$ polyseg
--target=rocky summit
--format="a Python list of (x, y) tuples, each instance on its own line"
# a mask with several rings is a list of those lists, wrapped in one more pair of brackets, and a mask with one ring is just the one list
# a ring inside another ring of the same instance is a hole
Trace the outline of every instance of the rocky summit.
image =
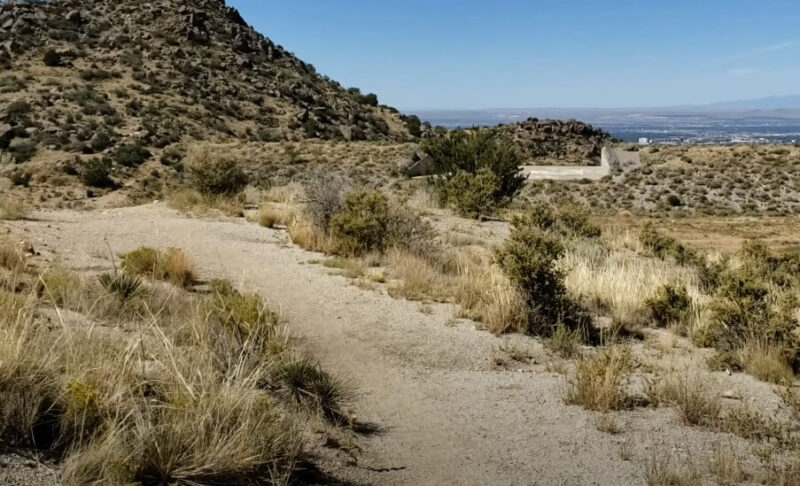
[(391, 108), (379, 105), (376, 95), (363, 94), (356, 88), (347, 88), (317, 73), (312, 65), (305, 63), (249, 26), (235, 9), (227, 6), (223, 0), (162, 0), (157, 2), (105, 0), (60, 0), (52, 2), (15, 2), (0, 5), (0, 146), (22, 162), (42, 150), (92, 154), (130, 143), (157, 149), (185, 140), (211, 140), (286, 141), (306, 139), (399, 141), (412, 139), (404, 118)]
[(535, 163), (551, 163), (555, 165), (583, 165), (590, 162), (599, 163), (602, 147), (613, 139), (607, 132), (577, 120), (540, 120), (533, 117), (517, 124), (501, 125), (495, 128), (499, 134), (508, 138), (528, 157)]

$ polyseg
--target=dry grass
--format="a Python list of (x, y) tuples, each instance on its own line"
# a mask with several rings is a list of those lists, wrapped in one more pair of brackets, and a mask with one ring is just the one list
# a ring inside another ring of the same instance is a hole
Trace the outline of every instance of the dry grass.
[(569, 291), (583, 300), (599, 315), (609, 315), (619, 325), (631, 330), (637, 329), (648, 324), (650, 314), (645, 301), (654, 295), (660, 286), (677, 282), (685, 284), (691, 296), (696, 299), (703, 299), (695, 284), (696, 276), (688, 269), (656, 259), (639, 256), (629, 249), (630, 243), (626, 241), (624, 236), (608, 238), (606, 246), (590, 241), (577, 242), (568, 249), (563, 260), (563, 265), (568, 270), (566, 284)]
[(721, 486), (733, 486), (741, 483), (747, 480), (749, 476), (742, 464), (742, 459), (734, 452), (732, 444), (728, 444), (727, 447), (719, 443), (715, 443), (712, 448), (712, 456), (709, 465), (710, 470)]
[(579, 405), (589, 410), (600, 412), (607, 412), (624, 408), (629, 402), (628, 396), (624, 388), (633, 366), (633, 359), (630, 348), (623, 346), (605, 348), (595, 356), (579, 360), (575, 375), (570, 380), (564, 401), (569, 404)]
[(0, 220), (18, 220), (26, 218), (30, 213), (30, 208), (25, 203), (18, 199), (6, 198), (0, 199)]
[(684, 462), (681, 464), (676, 460), (670, 454), (663, 451), (655, 451), (645, 463), (644, 468), (645, 483), (649, 486), (700, 486), (703, 484), (700, 472), (691, 462)]
[[(303, 430), (310, 411), (333, 418), (347, 395), (339, 382), (306, 358), (299, 357), (288, 345), (280, 321), (256, 297), (239, 294), (228, 283), (216, 282), (212, 296), (196, 296), (176, 287), (148, 285), (134, 297), (147, 312), (129, 315), (117, 312), (114, 323), (128, 321), (129, 333), (117, 326), (96, 325), (97, 320), (110, 323), (96, 310), (98, 302), (117, 298), (104, 292), (96, 279), (56, 268), (40, 276), (42, 299), (36, 291), (7, 298), (0, 294), (0, 445), (55, 450), (63, 459), (63, 480), (68, 484), (241, 484), (270, 479), (285, 482), (303, 451)], [(36, 317), (42, 312), (57, 308), (88, 314), (91, 318), (60, 320), (56, 326), (41, 326)]]
[(240, 217), (244, 214), (243, 209), (245, 202), (245, 198), (244, 194), (237, 196), (214, 196), (204, 195), (193, 189), (187, 188), (183, 188), (170, 193), (167, 199), (167, 205), (172, 208), (184, 213), (199, 217), (209, 216), (220, 213), (227, 216)]
[(717, 426), (720, 421), (722, 409), (721, 397), (715, 389), (715, 384), (712, 378), (693, 372), (688, 371), (684, 372), (673, 372), (650, 383), (647, 388), (646, 393), (652, 405), (670, 405), (675, 407), (682, 421), (688, 425)]
[(288, 232), (293, 243), (306, 250), (310, 251), (325, 252), (330, 246), (330, 241), (328, 237), (317, 230), (309, 220), (305, 217), (296, 215), (288, 224)]
[(142, 247), (123, 256), (121, 266), (126, 272), (154, 279), (167, 281), (181, 287), (186, 288), (192, 285), (196, 278), (196, 269), (189, 257), (180, 249), (172, 248), (164, 252), (152, 248)]
[(292, 219), (290, 215), (287, 215), (287, 212), (270, 206), (264, 206), (259, 209), (257, 220), (262, 227), (273, 228), (277, 225), (285, 225)]
[(788, 364), (782, 354), (781, 349), (773, 345), (757, 341), (747, 343), (742, 351), (742, 362), (744, 363), (745, 371), (763, 381), (782, 385), (791, 384), (794, 380), (794, 373), (792, 369)]
[(425, 258), (404, 251), (393, 249), (387, 254), (387, 264), (393, 278), (398, 280), (388, 288), (391, 296), (423, 301), (427, 300), (440, 302), (448, 300), (448, 279)]

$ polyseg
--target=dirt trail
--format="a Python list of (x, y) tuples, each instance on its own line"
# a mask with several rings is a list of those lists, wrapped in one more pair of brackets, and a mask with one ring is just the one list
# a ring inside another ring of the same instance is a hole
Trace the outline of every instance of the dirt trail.
[[(10, 223), (15, 232), (21, 231), (45, 254), (55, 249), (65, 265), (84, 268), (107, 264), (107, 243), (118, 253), (143, 245), (184, 248), (196, 261), (204, 277), (228, 277), (246, 290), (257, 289), (287, 318), (292, 332), (329, 370), (350, 380), (359, 392), (355, 410), (359, 420), (377, 424), (383, 431), (362, 439), (358, 465), (327, 465), (338, 477), (362, 484), (586, 484), (609, 485), (643, 484), (640, 464), (619, 459), (621, 437), (597, 432), (592, 414), (562, 404), (563, 377), (546, 371), (541, 363), (524, 370), (497, 370), (492, 357), (507, 339), (530, 340), (519, 337), (499, 338), (474, 329), (473, 323), (452, 324), (449, 306), (434, 306), (433, 314), (420, 312), (419, 304), (390, 298), (377, 292), (359, 289), (343, 278), (328, 275), (324, 267), (307, 263), (320, 256), (286, 245), (287, 234), (241, 221), (216, 222), (185, 218), (159, 204), (101, 212), (52, 212), (36, 214), (37, 221)], [(670, 425), (642, 410), (638, 420), (647, 423), (655, 436)]]

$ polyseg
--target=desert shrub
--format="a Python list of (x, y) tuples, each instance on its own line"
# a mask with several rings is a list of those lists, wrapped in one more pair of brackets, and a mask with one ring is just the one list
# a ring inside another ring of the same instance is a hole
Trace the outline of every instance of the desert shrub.
[(43, 57), (43, 61), (46, 66), (53, 67), (57, 67), (62, 65), (62, 57), (56, 50), (52, 49), (45, 50)]
[(560, 321), (572, 329), (580, 327), (584, 324), (585, 318), (577, 305), (568, 298), (565, 283), (565, 271), (558, 266), (558, 261), (564, 254), (564, 248), (559, 239), (551, 233), (543, 231), (532, 224), (528, 217), (517, 217), (512, 222), (511, 234), (503, 246), (497, 253), (497, 259), (500, 266), (525, 297), (529, 311), (529, 332), (546, 336), (550, 335)]
[(196, 149), (189, 152), (184, 163), (189, 185), (202, 194), (208, 196), (233, 196), (238, 194), (245, 188), (249, 181), (248, 176), (241, 167), (239, 161), (232, 157), (210, 152), (209, 150)]
[(348, 194), (345, 199), (343, 208), (331, 219), (331, 233), (334, 239), (336, 252), (345, 255), (357, 256), (374, 251), (383, 252), (387, 246), (387, 231), (390, 211), (388, 197), (379, 191), (368, 191), (359, 189)]
[(460, 211), (464, 208), (473, 212), (476, 202), (488, 199), (492, 202), (486, 209), (501, 207), (512, 201), (520, 191), (525, 183), (525, 177), (521, 174), (522, 156), (512, 144), (496, 137), (494, 133), (488, 130), (473, 129), (454, 131), (444, 135), (425, 139), (422, 144), (422, 148), (431, 158), (440, 177), (435, 184), (441, 189), (442, 199), (453, 203)]
[(244, 294), (234, 289), (229, 280), (213, 280), (211, 284), (213, 298), (205, 306), (210, 316), (227, 328), (233, 331), (242, 339), (251, 339), (261, 344), (274, 345), (273, 338), (276, 332), (276, 327), (280, 321), (278, 315), (271, 310), (257, 294)]
[(476, 175), (461, 170), (442, 187), (441, 197), (443, 202), (454, 209), (461, 215), (465, 217), (476, 218), (482, 215), (491, 214), (495, 211), (498, 202), (495, 196), (499, 188), (500, 180), (492, 171), (486, 168), (481, 168)]
[(648, 223), (641, 231), (639, 236), (639, 240), (643, 247), (656, 257), (666, 260), (670, 258), (674, 259), (680, 265), (695, 263), (698, 259), (698, 253), (694, 250), (686, 247), (676, 239), (659, 232), (652, 224)]
[(93, 158), (84, 163), (80, 173), (81, 179), (85, 185), (98, 188), (112, 188), (117, 185), (110, 176), (111, 170), (111, 164), (109, 160), (104, 158)]
[(691, 300), (685, 287), (669, 284), (665, 284), (658, 288), (655, 294), (651, 298), (647, 299), (646, 304), (650, 311), (654, 321), (658, 326), (662, 327), (681, 322), (686, 316), (691, 306)]
[(707, 363), (710, 370), (715, 371), (725, 371), (738, 372), (744, 370), (744, 365), (741, 353), (734, 351), (729, 351), (725, 352), (718, 352), (708, 358)]
[(601, 233), (601, 228), (589, 221), (589, 211), (584, 207), (575, 203), (568, 203), (560, 206), (556, 211), (555, 216), (563, 232), (581, 237), (590, 238), (600, 237)]
[(124, 167), (137, 167), (149, 159), (152, 155), (151, 152), (137, 143), (121, 145), (113, 154), (113, 160)]
[(125, 272), (134, 275), (139, 275), (154, 279), (167, 281), (184, 288), (189, 287), (195, 280), (195, 271), (192, 264), (182, 250), (174, 248), (161, 252), (152, 248), (142, 247), (123, 256), (121, 266)]
[(565, 399), (565, 403), (579, 405), (589, 410), (604, 412), (620, 409), (628, 405), (629, 399), (624, 389), (624, 385), (633, 367), (633, 358), (629, 348), (625, 347), (611, 347), (603, 350), (593, 357), (580, 360), (575, 374), (570, 380)]
[(17, 101), (9, 104), (6, 108), (5, 116), (6, 115), (6, 120), (18, 122), (28, 116), (32, 111), (32, 107), (28, 102), (22, 101)]
[(351, 183), (343, 177), (336, 175), (320, 175), (303, 186), (304, 200), (309, 218), (316, 228), (325, 234), (329, 232), (331, 223), (335, 215), (341, 211), (344, 206), (345, 197), (351, 191)]

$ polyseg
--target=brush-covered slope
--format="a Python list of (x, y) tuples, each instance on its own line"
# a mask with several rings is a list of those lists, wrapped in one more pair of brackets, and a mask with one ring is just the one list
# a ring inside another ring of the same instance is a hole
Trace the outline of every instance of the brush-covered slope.
[(104, 152), (131, 142), (153, 150), (186, 140), (235, 140), (276, 141), (314, 138), (330, 140), (405, 140), (411, 136), (404, 122), (394, 109), (378, 106), (377, 97), (342, 87), (250, 27), (235, 9), (226, 6), (224, 0), (59, 0), (48, 3), (26, 3), (0, 4), (0, 151), (11, 153), (17, 162), (61, 152), (90, 154)]

